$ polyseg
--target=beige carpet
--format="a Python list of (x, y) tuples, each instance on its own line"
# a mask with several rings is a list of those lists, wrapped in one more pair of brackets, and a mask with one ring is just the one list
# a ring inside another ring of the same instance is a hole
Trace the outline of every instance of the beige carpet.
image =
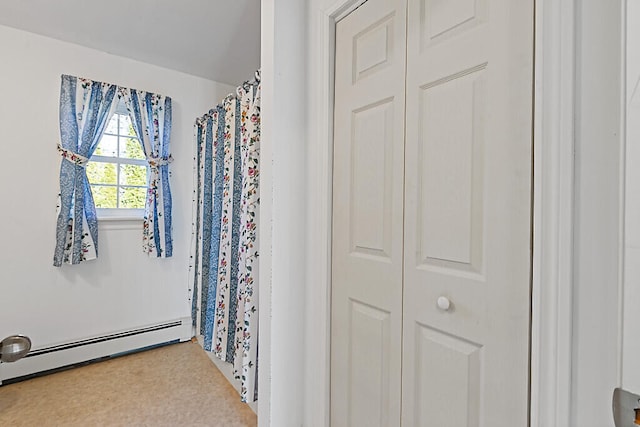
[(25, 381), (0, 387), (0, 426), (257, 426), (257, 417), (247, 405), (241, 402), (237, 393), (218, 370), (199, 345), (191, 342), (163, 347)]

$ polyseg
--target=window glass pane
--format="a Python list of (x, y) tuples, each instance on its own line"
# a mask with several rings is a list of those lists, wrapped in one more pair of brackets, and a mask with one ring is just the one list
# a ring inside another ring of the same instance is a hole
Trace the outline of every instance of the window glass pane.
[(113, 186), (93, 186), (92, 184), (91, 188), (96, 208), (117, 208), (117, 187)]
[(133, 127), (130, 118), (127, 113), (127, 115), (120, 115), (120, 135), (125, 136), (136, 136), (136, 134)]
[(112, 163), (92, 162), (88, 162), (86, 170), (88, 179), (91, 184), (117, 184), (116, 164)]
[(105, 133), (116, 134), (117, 134), (118, 127), (118, 123), (117, 122), (118, 116), (117, 114), (113, 114), (106, 128)]
[(147, 167), (138, 165), (120, 164), (120, 185), (133, 185), (146, 186), (147, 182)]
[(108, 156), (117, 156), (118, 139), (117, 136), (103, 135), (93, 155)]
[(139, 141), (134, 138), (121, 138), (120, 143), (120, 157), (133, 159), (137, 159), (144, 160), (145, 158), (142, 148)]
[(120, 208), (144, 209), (145, 205), (146, 188), (134, 187), (120, 187)]

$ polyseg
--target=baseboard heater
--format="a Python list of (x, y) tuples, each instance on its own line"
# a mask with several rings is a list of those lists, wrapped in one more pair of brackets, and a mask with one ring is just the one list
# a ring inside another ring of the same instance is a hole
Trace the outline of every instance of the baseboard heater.
[(15, 382), (64, 369), (97, 361), (174, 342), (182, 342), (191, 339), (192, 329), (192, 323), (190, 317), (124, 330), (64, 343), (38, 348), (36, 343), (31, 351), (21, 360), (11, 363), (0, 363), (0, 386)]

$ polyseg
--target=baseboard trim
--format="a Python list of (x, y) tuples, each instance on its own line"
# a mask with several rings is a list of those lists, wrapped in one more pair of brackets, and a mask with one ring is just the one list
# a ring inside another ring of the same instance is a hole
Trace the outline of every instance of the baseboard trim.
[(64, 343), (34, 349), (24, 358), (12, 363), (0, 363), (0, 385), (22, 380), (43, 374), (101, 360), (169, 343), (187, 341), (191, 339), (191, 319), (186, 317), (181, 319), (168, 321), (105, 334)]

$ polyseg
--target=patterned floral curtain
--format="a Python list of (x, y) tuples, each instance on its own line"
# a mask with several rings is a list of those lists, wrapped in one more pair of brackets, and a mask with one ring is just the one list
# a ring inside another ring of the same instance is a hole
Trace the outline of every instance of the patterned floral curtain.
[(151, 256), (164, 257), (171, 257), (173, 248), (172, 233), (172, 202), (169, 181), (169, 164), (172, 160), (169, 147), (170, 141), (172, 114), (171, 98), (156, 94), (124, 88), (120, 88), (119, 93), (124, 101), (132, 121), (132, 125), (141, 143), (150, 168), (148, 189), (147, 194), (143, 227), (143, 251)]
[(64, 263), (77, 264), (83, 261), (98, 258), (98, 232), (96, 211), (85, 168), (100, 140), (109, 119), (113, 113), (117, 103), (113, 102), (118, 86), (67, 75), (62, 75), (60, 106), (60, 122), (61, 142), (57, 147), (62, 156), (60, 175), (60, 197), (59, 201), (54, 259), (54, 266), (60, 266)]
[[(258, 278), (258, 238), (260, 110), (259, 73), (255, 82), (238, 87), (237, 96), (228, 96), (221, 104), (196, 122), (196, 140), (194, 208), (194, 226), (191, 273), (194, 302), (193, 309), (194, 323), (199, 324), (205, 350), (211, 351), (222, 360), (233, 363), (235, 376), (241, 383), (241, 397), (243, 401), (255, 401), (257, 397)], [(198, 304), (200, 308), (200, 316), (196, 316)]]

